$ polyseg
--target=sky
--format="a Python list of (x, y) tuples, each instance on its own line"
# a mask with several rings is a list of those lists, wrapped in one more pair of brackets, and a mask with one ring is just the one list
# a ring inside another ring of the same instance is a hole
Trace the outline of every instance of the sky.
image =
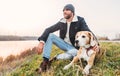
[(109, 36), (110, 39), (114, 38), (117, 33), (120, 33), (120, 0), (0, 0), (0, 35), (11, 35), (30, 36), (40, 36), (46, 28), (51, 26), (56, 23), (62, 18), (63, 18), (63, 7), (67, 4), (73, 4), (75, 8), (75, 14), (79, 16), (84, 17), (86, 22), (91, 30), (97, 35), (102, 36)]

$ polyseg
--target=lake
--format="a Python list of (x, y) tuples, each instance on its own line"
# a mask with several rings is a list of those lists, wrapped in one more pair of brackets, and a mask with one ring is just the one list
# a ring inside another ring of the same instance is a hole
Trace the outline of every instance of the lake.
[(11, 54), (15, 55), (19, 54), (24, 51), (28, 49), (32, 49), (34, 47), (38, 45), (39, 41), (35, 40), (37, 41), (0, 41), (0, 57), (1, 55), (4, 59), (5, 58), (9, 55)]
[[(11, 54), (15, 55), (19, 54), (27, 49), (31, 48), (29, 49), (31, 49), (36, 46), (38, 45), (39, 41), (35, 40), (37, 41), (33, 40), (35, 41), (0, 41), (0, 56), (2, 56), (4, 58)], [(98, 41), (101, 42), (119, 42), (120, 44), (120, 41)]]

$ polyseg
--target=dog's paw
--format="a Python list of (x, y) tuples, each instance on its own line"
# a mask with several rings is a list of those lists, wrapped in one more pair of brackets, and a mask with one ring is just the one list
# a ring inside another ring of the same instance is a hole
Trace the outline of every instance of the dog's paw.
[(70, 65), (67, 65), (62, 69), (66, 70), (70, 68)]
[(88, 75), (89, 74), (89, 70), (85, 69), (84, 69), (82, 73), (83, 74)]

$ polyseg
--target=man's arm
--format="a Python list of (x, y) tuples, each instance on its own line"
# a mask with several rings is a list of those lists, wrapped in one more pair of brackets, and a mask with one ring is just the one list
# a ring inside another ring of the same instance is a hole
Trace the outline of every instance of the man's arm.
[(57, 23), (50, 27), (46, 28), (42, 35), (37, 39), (40, 41), (44, 41), (45, 43), (50, 33), (52, 33), (60, 29), (60, 22)]
[(38, 45), (37, 50), (38, 54), (41, 54), (43, 52), (43, 48), (46, 41), (50, 33), (52, 33), (60, 29), (60, 25), (59, 22), (54, 25), (46, 29), (44, 32), (38, 39), (40, 41)]
[(80, 30), (83, 31), (90, 31), (91, 33), (91, 31), (85, 21), (84, 18), (81, 18), (80, 23)]

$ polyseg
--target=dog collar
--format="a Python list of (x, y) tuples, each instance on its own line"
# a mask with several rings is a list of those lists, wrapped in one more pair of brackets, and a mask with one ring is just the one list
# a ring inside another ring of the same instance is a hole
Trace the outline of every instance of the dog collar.
[[(88, 47), (90, 48), (86, 48), (87, 51), (86, 52), (89, 57), (88, 52), (89, 50), (94, 48), (96, 45), (92, 46)], [(95, 50), (94, 49), (94, 51), (95, 51)]]

